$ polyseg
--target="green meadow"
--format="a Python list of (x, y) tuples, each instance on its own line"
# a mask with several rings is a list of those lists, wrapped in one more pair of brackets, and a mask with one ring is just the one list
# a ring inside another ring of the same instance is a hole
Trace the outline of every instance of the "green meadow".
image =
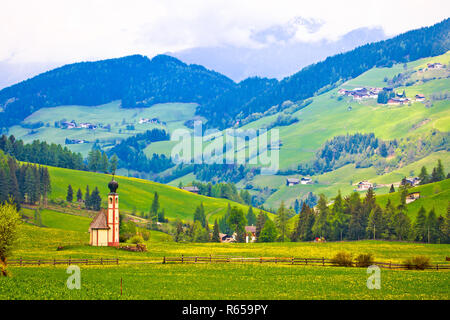
[[(119, 187), (118, 191), (121, 211), (128, 213), (135, 213), (139, 215), (143, 212), (148, 213), (154, 197), (154, 193), (158, 192), (161, 209), (165, 209), (166, 218), (173, 219), (192, 220), (194, 212), (197, 206), (203, 203), (208, 221), (212, 223), (226, 212), (229, 203), (247, 212), (248, 206), (233, 202), (228, 200), (208, 197), (195, 194), (173, 187), (141, 179), (116, 176), (115, 179), (119, 182)], [(91, 192), (97, 186), (105, 203), (106, 195), (109, 191), (107, 187), (108, 182), (112, 179), (111, 175), (66, 169), (53, 167), (48, 167), (51, 177), (52, 191), (50, 195), (50, 199), (66, 199), (68, 185), (71, 184), (75, 194), (80, 187), (84, 195), (84, 193), (88, 184)]]
[[(344, 268), (336, 267), (330, 268), (281, 265), (241, 265), (237, 264), (227, 265), (212, 264), (198, 265), (176, 265), (146, 264), (114, 267), (81, 267), (81, 289), (69, 290), (66, 285), (68, 277), (65, 267), (11, 267), (12, 277), (8, 279), (0, 279), (0, 299), (119, 299), (169, 299), (173, 300), (198, 299), (215, 299), (219, 300), (232, 299), (245, 300), (288, 299), (296, 300), (307, 299), (382, 299), (424, 299), (449, 300), (450, 273), (430, 271), (401, 271), (381, 270), (381, 288), (377, 290), (369, 290), (366, 284), (369, 276), (364, 268)], [(119, 288), (122, 278), (122, 296)]]
[[(364, 268), (321, 267), (297, 266), (270, 263), (261, 265), (240, 263), (218, 264), (161, 264), (162, 256), (187, 256), (278, 257), (321, 257), (330, 258), (340, 251), (350, 252), (354, 255), (361, 253), (372, 253), (378, 261), (400, 262), (414, 255), (428, 255), (433, 263), (443, 263), (450, 250), (450, 245), (423, 244), (402, 242), (368, 241), (325, 243), (253, 243), (249, 244), (179, 243), (164, 241), (160, 234), (152, 232), (151, 239), (147, 242), (148, 252), (143, 253), (129, 252), (108, 247), (91, 247), (87, 245), (89, 234), (78, 230), (90, 219), (83, 217), (75, 220), (67, 214), (43, 211), (43, 219), (53, 227), (38, 227), (25, 224), (21, 226), (21, 238), (17, 245), (13, 258), (88, 258), (119, 258), (119, 266), (81, 266), (81, 290), (70, 290), (65, 286), (69, 276), (66, 271), (67, 266), (49, 266), (9, 267), (10, 274), (8, 278), (0, 278), (0, 299), (193, 299), (362, 299), (430, 299), (449, 300), (450, 271), (409, 271), (381, 270), (381, 290), (369, 290), (366, 285), (369, 276)], [(64, 250), (56, 250), (57, 246), (64, 246)], [(122, 278), (122, 294), (120, 294), (120, 282)]]

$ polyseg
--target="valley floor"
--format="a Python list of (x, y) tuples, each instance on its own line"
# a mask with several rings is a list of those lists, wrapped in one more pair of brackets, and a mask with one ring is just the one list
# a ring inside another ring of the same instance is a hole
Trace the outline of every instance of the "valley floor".
[[(337, 252), (346, 251), (356, 256), (361, 253), (372, 253), (377, 261), (401, 262), (413, 256), (424, 255), (430, 257), (432, 263), (445, 263), (445, 258), (450, 252), (450, 245), (426, 244), (400, 242), (370, 241), (315, 243), (260, 243), (248, 244), (180, 243), (159, 241), (156, 233), (152, 234), (153, 240), (147, 242), (148, 252), (144, 253), (130, 252), (107, 247), (100, 248), (87, 246), (87, 234), (82, 232), (51, 228), (41, 228), (24, 224), (23, 236), (13, 257), (57, 259), (72, 258), (120, 258), (120, 264), (115, 266), (81, 266), (81, 289), (69, 290), (66, 285), (69, 275), (66, 271), (67, 266), (10, 266), (11, 277), (0, 279), (0, 299), (230, 299), (418, 299), (429, 299), (448, 300), (450, 296), (450, 271), (418, 271), (381, 269), (381, 290), (369, 290), (366, 285), (369, 275), (365, 268), (317, 267), (267, 263), (262, 265), (246, 263), (216, 264), (160, 264), (163, 256), (197, 256), (270, 257), (319, 257), (332, 258)], [(56, 250), (58, 245), (66, 246), (63, 250)], [(123, 292), (120, 296), (121, 278), (123, 283)]]

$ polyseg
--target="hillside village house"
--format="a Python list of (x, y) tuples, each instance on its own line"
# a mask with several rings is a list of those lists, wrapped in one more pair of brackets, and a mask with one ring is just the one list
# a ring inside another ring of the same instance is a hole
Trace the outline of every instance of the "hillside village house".
[(245, 226), (245, 230), (247, 234), (246, 235), (246, 243), (253, 242), (257, 241), (256, 240), (256, 226)]
[(300, 183), (300, 179), (294, 178), (287, 178), (286, 180), (286, 184), (287, 186), (291, 186), (298, 185)]
[(380, 88), (355, 88), (351, 90), (341, 89), (337, 92), (341, 95), (343, 95), (351, 97), (355, 100), (370, 99), (375, 99), (378, 97), (378, 93), (382, 91), (384, 89)]
[(101, 210), (95, 217), (91, 223), (89, 228), (90, 236), (90, 246), (110, 246), (119, 247), (119, 208), (118, 195), (116, 192), (118, 188), (118, 184), (114, 179), (108, 183), (108, 187), (111, 191), (108, 195), (108, 207), (107, 211)]
[(411, 102), (411, 100), (407, 98), (392, 98), (390, 99), (389, 99), (387, 104), (390, 105), (401, 105), (406, 104)]
[(401, 185), (408, 185), (412, 187), (416, 186), (420, 183), (420, 179), (417, 177), (413, 177), (415, 178), (406, 178), (402, 180)]
[(408, 204), (415, 201), (416, 200), (420, 198), (420, 192), (411, 192), (413, 193), (409, 193), (406, 198), (406, 203)]
[(418, 94), (415, 96), (415, 100), (419, 102), (423, 101), (425, 100), (425, 96), (422, 94)]
[(306, 177), (302, 177), (301, 179), (301, 183), (302, 185), (311, 184), (313, 183), (311, 178)]
[(445, 66), (440, 63), (428, 63), (427, 66), (430, 69), (441, 69)]
[(373, 184), (368, 181), (362, 181), (357, 184), (357, 189), (358, 191), (367, 190), (370, 188), (373, 188)]
[(183, 187), (180, 189), (193, 193), (198, 194), (199, 192), (199, 188), (195, 186), (186, 186), (188, 187)]

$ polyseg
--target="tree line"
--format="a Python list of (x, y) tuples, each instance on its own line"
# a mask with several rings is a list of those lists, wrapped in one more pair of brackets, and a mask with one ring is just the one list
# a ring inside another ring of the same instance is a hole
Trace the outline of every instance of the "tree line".
[(0, 203), (4, 203), (11, 199), (19, 211), (20, 207), (20, 203), (25, 203), (33, 205), (37, 203), (46, 203), (48, 196), (51, 191), (51, 184), (49, 170), (45, 167), (27, 164), (20, 164), (12, 156), (5, 156), (3, 152), (0, 152)]
[[(76, 194), (76, 202), (80, 203), (84, 202), (86, 210), (100, 211), (101, 207), (102, 201), (98, 187), (95, 187), (91, 194), (90, 190), (89, 185), (87, 185), (85, 190), (84, 197), (80, 187)], [(74, 200), (74, 191), (70, 183), (67, 188), (66, 201), (71, 204)]]
[(153, 142), (164, 141), (170, 140), (170, 135), (166, 130), (156, 128), (136, 135), (123, 140), (118, 144), (111, 148), (108, 152), (109, 156), (116, 155), (118, 158), (118, 163), (119, 167), (136, 170), (142, 172), (149, 172), (158, 173), (174, 166), (170, 158), (164, 155), (154, 154), (149, 158), (144, 154), (144, 149)]
[[(193, 180), (192, 185), (198, 188), (198, 194), (216, 198), (221, 198), (228, 199), (232, 201), (244, 204), (251, 205), (252, 203), (252, 198), (248, 190), (243, 190), (238, 191), (234, 183), (220, 183), (212, 184), (211, 182), (205, 183), (194, 181)], [(180, 181), (179, 188), (184, 187)]]
[(65, 168), (79, 170), (86, 170), (82, 155), (79, 153), (75, 153), (71, 151), (66, 147), (52, 143), (51, 145), (44, 141), (35, 140), (31, 143), (26, 144), (21, 140), (15, 138), (13, 134), (8, 137), (6, 135), (2, 135), (0, 139), (0, 150), (4, 151), (4, 153), (11, 156), (20, 161)]
[(312, 241), (318, 238), (322, 240), (332, 241), (361, 240), (365, 239), (382, 240), (418, 241), (430, 243), (450, 243), (450, 203), (445, 217), (436, 215), (434, 208), (428, 211), (421, 207), (414, 222), (407, 215), (406, 200), (409, 192), (407, 187), (402, 186), (400, 192), (400, 203), (396, 206), (389, 198), (384, 208), (376, 202), (376, 196), (372, 187), (368, 190), (365, 197), (361, 198), (357, 191), (343, 198), (340, 192), (333, 200), (333, 204), (328, 205), (328, 200), (323, 194), (319, 195), (318, 205), (314, 208), (304, 202), (291, 231), (289, 221), (295, 215), (294, 211), (285, 207), (283, 201), (278, 209), (272, 221), (262, 209), (256, 217), (252, 206), (245, 215), (243, 210), (229, 204), (225, 216), (215, 221), (212, 231), (208, 225), (203, 204), (199, 205), (194, 212), (193, 223), (184, 224), (178, 219), (175, 225), (176, 231), (174, 237), (176, 241), (207, 242), (221, 242), (220, 233), (228, 235), (234, 234), (235, 242), (245, 242), (248, 234), (245, 230), (245, 226), (254, 225), (256, 230), (256, 242)]

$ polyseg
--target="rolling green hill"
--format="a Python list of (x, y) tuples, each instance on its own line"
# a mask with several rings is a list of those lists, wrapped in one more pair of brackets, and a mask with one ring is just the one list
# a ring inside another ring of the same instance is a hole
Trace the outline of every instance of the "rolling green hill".
[[(153, 200), (154, 192), (158, 192), (161, 209), (165, 209), (166, 218), (173, 219), (192, 220), (195, 208), (203, 202), (208, 221), (212, 223), (226, 212), (228, 203), (242, 209), (246, 213), (248, 209), (247, 206), (224, 199), (219, 199), (198, 195), (173, 187), (146, 180), (116, 176), (115, 178), (119, 184), (120, 210), (131, 214), (134, 210), (138, 215), (142, 212), (148, 213)], [(103, 200), (106, 201), (106, 196), (109, 191), (107, 184), (112, 179), (110, 175), (81, 171), (51, 167), (49, 168), (52, 186), (52, 192), (49, 199), (65, 199), (68, 185), (71, 184), (75, 194), (79, 187), (84, 192), (88, 184), (92, 193), (93, 188), (98, 187)]]
[[(72, 151), (82, 153), (85, 158), (96, 141), (105, 151), (117, 142), (154, 128), (164, 128), (170, 132), (178, 128), (189, 129), (184, 126), (184, 122), (194, 117), (196, 107), (196, 103), (174, 103), (158, 104), (148, 108), (136, 108), (130, 109), (122, 108), (119, 100), (104, 105), (94, 106), (61, 106), (49, 108), (43, 108), (35, 112), (26, 118), (21, 125), (12, 126), (8, 132), (28, 144), (37, 139), (42, 141), (64, 145), (66, 138), (84, 140), (89, 143), (67, 145)], [(63, 120), (69, 121), (73, 120), (77, 123), (91, 123), (100, 127), (94, 130), (85, 128), (65, 129), (55, 126), (54, 122)], [(139, 123), (140, 119), (150, 119), (155, 118), (166, 124)], [(32, 129), (28, 127), (37, 123), (43, 123), (42, 127)], [(157, 153), (163, 153), (156, 150), (148, 154)], [(130, 125), (134, 127), (133, 131), (128, 129)]]
[[(411, 203), (407, 204), (407, 212), (410, 218), (414, 220), (421, 206), (425, 208), (427, 212), (434, 208), (437, 218), (439, 215), (446, 216), (450, 203), (450, 178), (442, 181), (419, 186), (409, 189), (409, 192), (420, 192), (420, 198)], [(385, 206), (389, 198), (395, 207), (400, 204), (400, 195), (399, 191), (394, 193), (382, 195), (377, 197), (377, 201), (381, 206)]]

